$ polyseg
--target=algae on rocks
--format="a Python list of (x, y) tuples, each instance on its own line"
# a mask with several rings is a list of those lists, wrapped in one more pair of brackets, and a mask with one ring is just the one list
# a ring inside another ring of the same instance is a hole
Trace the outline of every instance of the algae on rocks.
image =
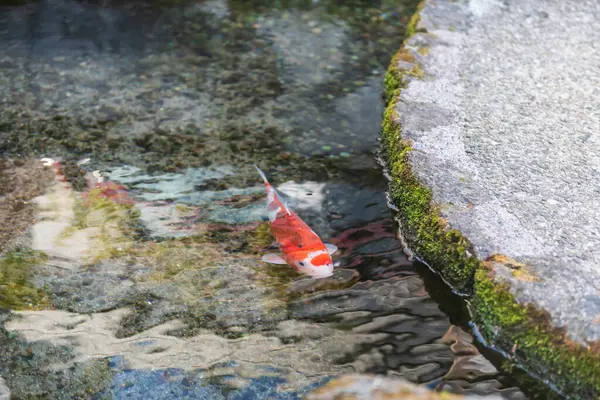
[(439, 208), (433, 204), (431, 190), (424, 186), (412, 173), (409, 161), (410, 143), (402, 139), (401, 127), (396, 114), (396, 99), (405, 83), (404, 77), (410, 75), (413, 67), (405, 70), (399, 69), (396, 63), (402, 59), (414, 59), (414, 55), (407, 56), (408, 49), (401, 49), (393, 60), (386, 77), (386, 96), (388, 103), (384, 116), (382, 127), (382, 145), (381, 152), (390, 176), (390, 194), (394, 204), (398, 207), (403, 235), (414, 252), (433, 268), (441, 272), (442, 277), (448, 281), (452, 287), (463, 293), (469, 293), (472, 288), (474, 273), (479, 263), (469, 242), (456, 229), (448, 229), (446, 223), (439, 215)]
[(44, 253), (31, 251), (30, 249), (22, 248), (15, 249), (3, 255), (0, 255), (0, 308), (15, 309), (40, 309), (49, 306), (50, 300), (47, 294), (41, 289), (33, 285), (32, 281), (33, 277), (33, 268), (45, 261), (47, 257)]
[(474, 292), (471, 307), (474, 317), (483, 336), (490, 344), (504, 350), (511, 363), (531, 373), (539, 379), (549, 380), (559, 392), (570, 398), (591, 399), (600, 395), (600, 380), (598, 373), (600, 369), (599, 344), (592, 344), (586, 348), (569, 339), (564, 329), (553, 328), (548, 313), (541, 311), (532, 305), (519, 305), (510, 293), (508, 287), (494, 280), (492, 271), (483, 266), (476, 272)]

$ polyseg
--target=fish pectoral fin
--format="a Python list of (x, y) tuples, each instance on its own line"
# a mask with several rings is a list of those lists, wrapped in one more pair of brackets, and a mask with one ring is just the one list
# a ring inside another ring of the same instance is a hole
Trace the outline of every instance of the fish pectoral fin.
[(338, 248), (338, 247), (332, 244), (326, 243), (325, 246), (326, 247), (329, 254), (332, 254), (336, 252)]
[(282, 257), (277, 254), (272, 253), (270, 254), (266, 254), (261, 257), (262, 261), (273, 264), (287, 264), (287, 263)]

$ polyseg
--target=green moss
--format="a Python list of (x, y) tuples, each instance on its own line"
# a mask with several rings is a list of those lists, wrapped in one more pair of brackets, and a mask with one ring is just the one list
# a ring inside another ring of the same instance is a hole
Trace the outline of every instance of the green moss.
[(128, 247), (122, 249), (120, 252), (113, 254), (113, 258), (117, 258), (133, 264), (144, 265), (151, 265), (153, 268), (152, 279), (161, 280), (168, 279), (181, 272), (186, 270), (201, 269), (207, 267), (214, 266), (216, 262), (224, 257), (222, 250), (219, 246), (205, 243), (195, 243), (188, 239), (171, 239), (159, 243), (151, 242), (135, 243)]
[(118, 255), (125, 249), (130, 246), (134, 237), (139, 234), (138, 229), (140, 223), (139, 218), (140, 214), (139, 210), (133, 207), (133, 203), (128, 200), (126, 191), (117, 184), (110, 183), (106, 186), (92, 189), (82, 195), (76, 197), (73, 207), (73, 217), (70, 226), (63, 230), (56, 241), (56, 245), (62, 245), (64, 240), (72, 236), (75, 232), (88, 228), (97, 228), (100, 232), (95, 237), (98, 241), (97, 246), (93, 246), (93, 252), (89, 261), (92, 263)]
[(197, 235), (183, 241), (192, 241), (196, 243), (208, 243), (217, 244), (221, 250), (222, 254), (227, 255), (238, 254), (253, 255), (262, 254), (274, 241), (270, 231), (270, 223), (266, 222), (262, 223), (255, 222), (243, 225), (211, 224), (205, 228)]
[(115, 338), (123, 338), (132, 336), (152, 327), (160, 324), (172, 318), (175, 312), (167, 313), (157, 313), (153, 316), (153, 303), (163, 300), (149, 292), (136, 293), (136, 294), (124, 301), (121, 305), (129, 308), (130, 312), (123, 316), (119, 322), (118, 327), (115, 333)]
[(476, 272), (474, 296), (471, 304), (476, 322), (480, 325), (481, 332), (490, 343), (504, 349), (511, 349), (513, 360), (517, 365), (540, 376), (547, 378), (563, 392), (575, 399), (591, 399), (600, 397), (600, 355), (596, 344), (587, 348), (568, 339), (564, 330), (552, 328), (549, 316), (530, 306), (520, 306), (509, 292), (506, 286), (493, 281), (489, 273), (484, 267)]
[(43, 262), (47, 259), (46, 255), (40, 252), (35, 252), (28, 249), (18, 249), (5, 254), (0, 260), (0, 308), (19, 309), (41, 309), (47, 307), (50, 302), (49, 298), (41, 289), (34, 287), (31, 282), (34, 266)]
[(190, 237), (166, 240), (158, 243), (152, 241), (134, 242), (121, 246), (120, 251), (113, 251), (106, 256), (135, 264), (153, 266), (152, 278), (158, 280), (169, 279), (183, 271), (200, 269), (214, 266), (228, 258), (243, 257), (249, 255), (262, 254), (273, 241), (268, 223), (253, 223), (245, 225), (233, 225), (219, 224), (202, 225), (198, 234)]
[(72, 223), (73, 229), (84, 229), (88, 227), (100, 227), (104, 232), (108, 227), (108, 223), (115, 222), (125, 224), (125, 220), (130, 217), (133, 218), (135, 214), (129, 215), (128, 211), (132, 209), (132, 204), (121, 204), (109, 198), (102, 195), (102, 189), (96, 188), (89, 191), (84, 198), (78, 198), (74, 206), (74, 218)]
[(420, 20), (420, 13), (423, 8), (424, 8), (425, 4), (425, 0), (422, 0), (418, 5), (416, 10), (412, 16), (406, 28), (406, 37), (410, 37), (412, 36), (419, 31), (417, 28), (417, 26)]
[[(400, 71), (396, 67), (397, 60), (394, 56), (390, 66), (386, 72), (384, 79), (384, 98), (386, 102), (388, 102), (399, 95), (399, 90), (403, 84), (402, 79), (402, 75)], [(390, 123), (390, 121), (383, 121), (384, 129), (386, 124)]]
[(274, 239), (271, 233), (270, 228), (270, 223), (266, 222), (261, 224), (254, 230), (250, 232), (250, 236), (249, 240), (252, 250), (256, 253), (262, 252), (269, 246), (273, 243)]

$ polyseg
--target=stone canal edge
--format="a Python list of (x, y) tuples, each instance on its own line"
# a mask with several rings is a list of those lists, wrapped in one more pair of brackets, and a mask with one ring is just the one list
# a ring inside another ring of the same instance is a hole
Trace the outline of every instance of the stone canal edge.
[[(457, 292), (466, 297), (474, 326), (485, 345), (499, 351), (513, 367), (520, 368), (544, 385), (568, 398), (581, 399), (600, 398), (600, 345), (598, 341), (584, 342), (574, 339), (565, 328), (554, 326), (551, 312), (531, 302), (522, 301), (511, 289), (512, 280), (504, 278), (507, 271), (521, 280), (536, 280), (529, 273), (528, 265), (517, 261), (504, 254), (496, 253), (484, 258), (478, 256), (470, 238), (444, 218), (444, 205), (438, 202), (427, 179), (426, 163), (414, 154), (429, 150), (420, 143), (417, 149), (411, 137), (404, 131), (411, 112), (419, 113), (431, 129), (436, 123), (431, 105), (408, 100), (403, 94), (426, 81), (436, 80), (436, 71), (427, 70), (436, 51), (449, 52), (460, 52), (462, 43), (447, 39), (462, 27), (465, 32), (478, 10), (473, 10), (492, 1), (484, 0), (459, 1), (441, 0), (423, 0), (409, 23), (404, 42), (390, 64), (385, 79), (385, 108), (381, 137), (381, 161), (385, 168), (390, 183), (388, 195), (391, 206), (397, 209), (401, 238), (405, 241), (408, 251), (435, 271)], [(429, 92), (432, 103), (444, 103), (437, 98), (441, 93)]]

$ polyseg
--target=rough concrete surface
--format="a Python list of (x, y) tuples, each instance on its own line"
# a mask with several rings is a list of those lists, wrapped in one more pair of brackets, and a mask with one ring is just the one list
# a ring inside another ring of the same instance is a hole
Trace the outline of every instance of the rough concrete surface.
[(418, 28), (426, 28), (427, 34), (414, 36), (406, 42), (409, 48), (420, 49), (417, 59), (424, 76), (411, 78), (397, 105), (403, 138), (413, 142), (409, 160), (418, 179), (432, 190), (434, 201), (441, 206), (443, 217), (470, 240), (481, 260), (499, 252), (531, 267), (525, 279), (514, 276), (503, 266), (498, 267), (496, 277), (510, 282), (511, 292), (520, 303), (531, 302), (550, 313), (555, 327), (565, 326), (572, 339), (582, 342), (600, 340), (600, 48), (600, 3), (596, 1), (533, 0), (519, 1), (475, 0), (467, 1), (432, 0), (425, 3)]

